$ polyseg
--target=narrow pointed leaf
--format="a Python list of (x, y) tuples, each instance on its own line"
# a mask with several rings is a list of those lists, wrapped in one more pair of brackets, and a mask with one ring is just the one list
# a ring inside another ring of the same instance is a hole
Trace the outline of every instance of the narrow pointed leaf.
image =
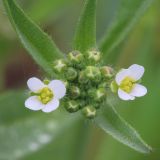
[(79, 21), (75, 35), (74, 42), (74, 49), (76, 50), (85, 51), (91, 48), (95, 48), (96, 46), (96, 5), (97, 0), (85, 0), (85, 3), (84, 8), (80, 17)]
[(59, 13), (62, 9), (65, 9), (65, 7), (70, 5), (73, 0), (45, 0), (46, 1), (42, 0), (39, 0), (37, 4), (37, 1), (34, 1), (32, 5), (30, 5), (30, 6), (27, 10), (27, 11), (31, 16), (32, 19), (38, 21), (43, 22), (47, 22), (48, 20), (52, 20), (56, 18), (57, 18), (57, 17)]
[(12, 123), (15, 123), (17, 120), (25, 118), (28, 116), (29, 116), (34, 112), (28, 112), (28, 109), (27, 111), (25, 107), (24, 109), (24, 102), (27, 97), (28, 97), (27, 94), (26, 95), (24, 91), (9, 91), (0, 95), (0, 104), (1, 102), (0, 109), (0, 126), (3, 125), (8, 125)]
[(54, 73), (53, 72), (50, 65), (55, 58), (58, 58), (62, 56), (62, 53), (58, 50), (56, 46), (48, 35), (46, 34), (32, 21), (30, 19), (14, 1), (10, 0), (3, 0), (5, 8), (9, 18), (17, 33), (19, 38), (23, 45), (34, 59), (48, 74), (52, 75)]
[(25, 156), (32, 153), (36, 152), (46, 145), (52, 142), (52, 143), (62, 134), (77, 122), (78, 118), (78, 115), (69, 116), (63, 112), (58, 110), (54, 112), (49, 114), (43, 113), (41, 111), (37, 112), (34, 112), (24, 107), (24, 102), (27, 96), (22, 92), (10, 92), (0, 96), (0, 102), (1, 105), (0, 110), (0, 143), (0, 159), (10, 159), (15, 160), (20, 159)]
[(135, 1), (129, 0), (122, 0), (121, 4), (114, 21), (113, 22), (109, 27), (100, 45), (100, 49), (104, 55), (105, 58), (108, 57), (111, 52), (112, 51), (122, 42), (123, 42), (126, 37), (136, 24), (154, 0), (133, 0)]
[(122, 117), (120, 117), (114, 108), (109, 106), (103, 106), (105, 107), (101, 114), (95, 119), (96, 124), (101, 128), (107, 133), (111, 135), (111, 136), (120, 142), (126, 145), (139, 152), (144, 153), (150, 153), (152, 150), (152, 148), (144, 142), (140, 136), (135, 129), (128, 124)]
[(61, 135), (56, 137), (56, 139), (52, 139), (54, 140), (49, 144), (36, 152), (33, 153), (28, 155), (21, 159), (22, 160), (43, 160), (47, 159), (47, 160), (51, 158), (51, 159), (62, 160), (82, 160), (83, 157), (87, 151), (87, 144), (90, 137), (90, 133), (88, 130), (91, 128), (87, 126), (89, 125), (84, 125), (84, 120), (80, 121), (70, 126), (68, 130), (65, 130)]

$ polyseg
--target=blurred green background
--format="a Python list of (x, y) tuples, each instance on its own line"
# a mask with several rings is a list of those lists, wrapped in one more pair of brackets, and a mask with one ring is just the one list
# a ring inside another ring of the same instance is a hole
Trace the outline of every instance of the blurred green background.
[[(3, 153), (12, 152), (12, 148), (17, 148), (16, 153), (17, 159), (26, 160), (76, 160), (159, 160), (160, 158), (160, 110), (160, 60), (160, 1), (156, 0), (134, 28), (123, 44), (112, 53), (120, 53), (116, 60), (108, 59), (108, 63), (116, 67), (127, 67), (132, 64), (135, 63), (145, 66), (146, 71), (143, 79), (143, 83), (148, 89), (148, 94), (144, 97), (137, 99), (132, 102), (127, 102), (117, 101), (116, 108), (125, 119), (129, 122), (139, 131), (141, 135), (154, 149), (153, 153), (146, 155), (141, 154), (121, 144), (99, 129), (92, 123), (86, 120), (82, 120), (71, 125), (66, 129), (61, 129), (51, 140), (43, 135), (40, 140), (46, 144), (39, 148), (34, 142), (29, 149), (23, 148), (25, 154), (21, 158), (21, 148), (18, 148), (18, 145), (23, 138), (23, 132), (20, 139), (11, 131), (18, 129), (19, 123), (24, 125), (24, 134), (29, 134), (33, 140), (37, 133), (30, 130), (35, 130), (36, 124), (40, 124), (36, 128), (44, 128), (45, 122), (39, 120), (35, 121), (33, 117), (40, 117), (47, 116), (40, 113), (32, 113), (24, 108), (24, 97), (20, 98), (22, 89), (26, 89), (26, 83), (27, 79), (33, 76), (43, 77), (43, 73), (23, 48), (9, 22), (1, 1), (0, 2), (0, 94), (0, 143), (7, 146), (0, 145), (0, 160), (5, 160)], [(19, 2), (27, 14), (38, 24), (42, 27), (45, 32), (52, 36), (57, 45), (64, 53), (68, 53), (72, 47), (71, 43), (77, 21), (83, 5), (83, 0), (19, 0)], [(97, 39), (99, 40), (102, 35), (115, 16), (120, 0), (99, 0), (97, 14)], [(26, 119), (32, 121), (35, 125), (25, 128), (26, 123)], [(61, 122), (65, 120), (62, 118), (60, 122), (55, 121), (61, 128)], [(9, 136), (7, 139), (4, 138), (2, 132)], [(7, 99), (14, 94), (15, 99)], [(55, 114), (49, 115), (52, 116), (54, 121)], [(7, 129), (3, 130), (4, 125)], [(15, 142), (11, 141), (15, 138)]]

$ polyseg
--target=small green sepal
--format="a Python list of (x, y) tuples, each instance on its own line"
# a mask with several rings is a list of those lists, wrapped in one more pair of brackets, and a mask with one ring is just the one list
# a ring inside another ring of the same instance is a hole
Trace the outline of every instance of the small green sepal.
[(113, 93), (117, 93), (118, 89), (118, 85), (117, 85), (116, 81), (112, 81), (110, 85), (110, 88)]
[(50, 83), (50, 80), (46, 79), (44, 79), (43, 82), (46, 86), (47, 85)]

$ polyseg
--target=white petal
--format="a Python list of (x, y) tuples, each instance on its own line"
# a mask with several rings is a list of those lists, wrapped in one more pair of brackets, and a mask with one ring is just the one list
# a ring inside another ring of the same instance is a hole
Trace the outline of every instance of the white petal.
[(59, 80), (54, 80), (50, 82), (48, 86), (53, 92), (56, 99), (57, 98), (59, 99), (65, 96), (66, 92), (66, 88), (63, 82)]
[(36, 92), (45, 87), (44, 83), (42, 81), (35, 77), (31, 78), (27, 81), (27, 84), (30, 90), (34, 92)]
[(125, 100), (134, 100), (135, 98), (136, 97), (132, 96), (129, 94), (120, 89), (118, 89), (118, 94), (120, 98), (120, 99)]
[(59, 100), (54, 98), (52, 101), (45, 105), (45, 107), (41, 110), (44, 112), (48, 112), (46, 113), (53, 111), (57, 109), (59, 105)]
[(117, 73), (117, 74), (115, 79), (117, 84), (120, 85), (121, 82), (124, 78), (129, 76), (129, 70), (127, 69), (123, 69), (121, 70)]
[(135, 85), (130, 94), (133, 96), (139, 97), (144, 96), (147, 92), (147, 88), (142, 85), (138, 84), (135, 84)]
[(38, 99), (37, 96), (31, 96), (33, 97), (29, 97), (25, 102), (25, 107), (29, 108), (30, 109), (36, 111), (42, 109), (43, 105)]
[(138, 80), (143, 76), (145, 69), (144, 71), (144, 67), (136, 64), (131, 65), (129, 68), (128, 68), (130, 72), (130, 77), (131, 77), (135, 80), (137, 81)]

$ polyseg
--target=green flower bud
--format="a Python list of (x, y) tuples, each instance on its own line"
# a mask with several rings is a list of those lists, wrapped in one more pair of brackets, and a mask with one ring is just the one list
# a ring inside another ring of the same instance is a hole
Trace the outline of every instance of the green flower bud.
[(70, 92), (70, 96), (74, 99), (78, 98), (79, 97), (81, 93), (79, 88), (75, 86), (72, 86), (68, 89), (70, 89), (69, 92)]
[(53, 66), (54, 71), (58, 73), (62, 72), (63, 71), (64, 71), (67, 66), (65, 60), (64, 59), (61, 59), (54, 61), (52, 66)]
[(76, 79), (77, 75), (77, 71), (73, 68), (70, 67), (66, 70), (65, 75), (67, 80), (72, 80)]
[(118, 89), (118, 85), (117, 85), (116, 81), (112, 81), (110, 85), (111, 90), (113, 93), (117, 93)]
[(95, 50), (89, 50), (91, 51), (87, 51), (87, 56), (88, 60), (94, 63), (96, 63), (100, 61), (101, 57), (101, 53)]
[(67, 101), (64, 106), (65, 106), (65, 108), (68, 112), (72, 113), (78, 111), (79, 109), (79, 102), (78, 102), (74, 100), (69, 100), (71, 101)]
[(101, 79), (101, 73), (98, 67), (92, 66), (88, 66), (85, 71), (85, 75), (87, 78), (96, 82), (99, 82)]
[(88, 80), (85, 75), (85, 72), (83, 71), (82, 70), (79, 74), (79, 79), (78, 77), (79, 83), (84, 84), (88, 82)]
[(68, 59), (72, 62), (76, 64), (82, 62), (84, 58), (83, 55), (84, 54), (82, 54), (78, 51), (73, 51), (68, 54)]
[(106, 97), (107, 96), (107, 92), (105, 88), (100, 88), (96, 90), (94, 98), (95, 101), (99, 102), (103, 101)]
[(88, 96), (93, 99), (93, 100), (97, 102), (101, 102), (106, 98), (107, 94), (107, 93), (105, 88), (101, 88), (97, 89), (94, 88), (90, 89), (88, 91)]
[(82, 114), (87, 118), (91, 119), (95, 117), (96, 115), (96, 110), (93, 106), (89, 105), (87, 106), (85, 106), (82, 110)]
[(114, 73), (113, 68), (112, 68), (108, 66), (103, 66), (105, 67), (101, 67), (101, 70), (100, 68), (102, 75), (103, 76), (106, 78), (112, 78)]

